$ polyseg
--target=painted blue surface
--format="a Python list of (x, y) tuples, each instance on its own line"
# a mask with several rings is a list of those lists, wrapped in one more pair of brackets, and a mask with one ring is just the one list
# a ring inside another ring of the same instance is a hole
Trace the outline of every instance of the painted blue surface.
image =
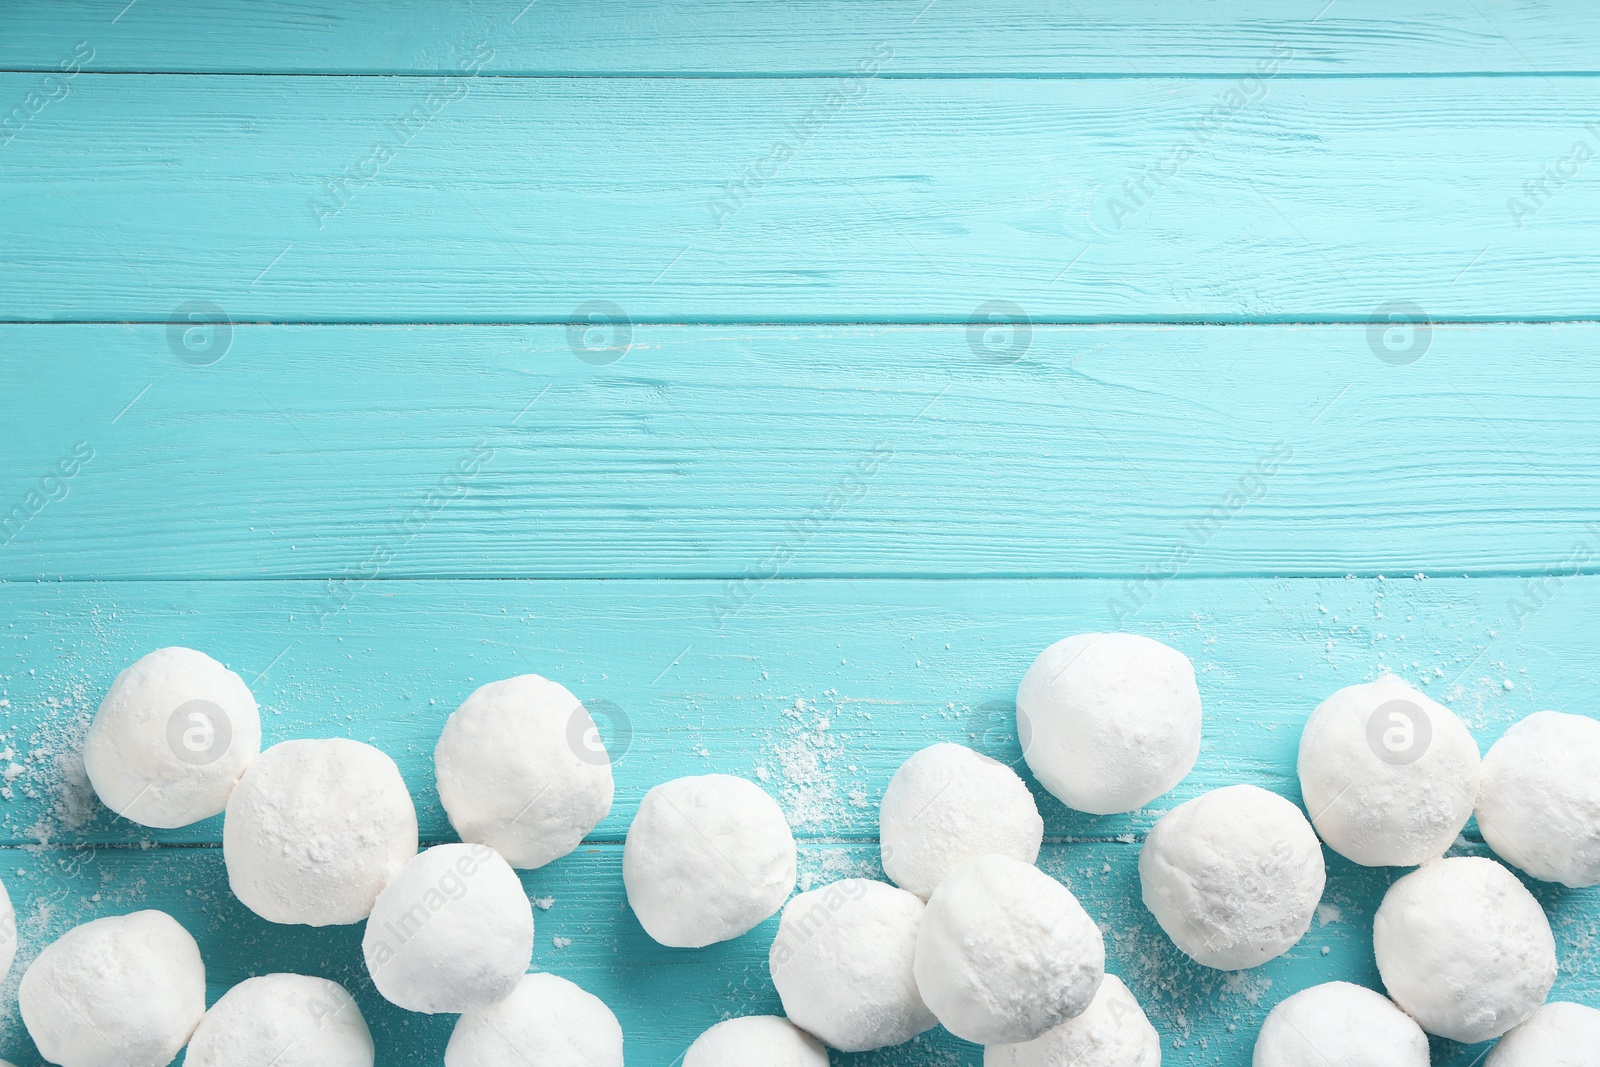
[[(1484, 747), (1532, 710), (1600, 714), (1600, 465), (1597, 255), (1595, 8), (1581, 3), (1048, 3), (471, 0), (410, 10), (359, 0), (275, 4), (69, 1), (0, 11), (0, 750), (0, 873), (18, 907), (22, 955), (0, 992), (0, 1057), (39, 1064), (14, 1010), (20, 969), (50, 940), (84, 919), (149, 906), (169, 909), (200, 938), (213, 998), (248, 975), (292, 969), (345, 981), (374, 1027), (381, 1064), (437, 1064), (451, 1023), (387, 1006), (362, 974), (358, 927), (317, 932), (262, 923), (227, 893), (218, 819), (173, 832), (141, 829), (95, 808), (73, 757), (82, 728), (119, 668), (163, 643), (204, 648), (243, 674), (263, 704), (265, 740), (348, 735), (393, 754), (414, 794), (425, 841), (449, 840), (429, 760), (442, 720), (478, 683), (530, 670), (558, 678), (599, 709), (618, 764), (615, 809), (578, 852), (523, 878), (539, 909), (536, 963), (601, 994), (622, 1019), (632, 1067), (669, 1067), (698, 1032), (727, 1015), (779, 1010), (764, 963), (774, 924), (705, 951), (665, 950), (644, 936), (621, 894), (620, 841), (643, 792), (670, 776), (717, 771), (757, 777), (791, 815), (805, 884), (877, 875), (875, 805), (898, 762), (929, 742), (958, 740), (1021, 766), (1010, 713), (1017, 681), (1037, 650), (1071, 632), (1124, 628), (1167, 640), (1196, 662), (1208, 723), (1195, 773), (1147, 811), (1101, 819), (1070, 812), (1032, 783), (1047, 825), (1043, 865), (1103, 923), (1110, 959), (1161, 1029), (1167, 1065), (1244, 1067), (1262, 1016), (1288, 992), (1336, 978), (1377, 986), (1370, 917), (1395, 872), (1331, 861), (1327, 908), (1289, 955), (1241, 975), (1205, 971), (1171, 947), (1137, 899), (1138, 842), (1162, 811), (1211, 787), (1250, 781), (1298, 800), (1294, 750), (1306, 713), (1332, 690), (1392, 669), (1458, 711)], [(1560, 996), (1600, 1006), (1600, 897), (1533, 883), (1557, 933)], [(834, 1059), (850, 1066), (977, 1065), (981, 1051), (938, 1032), (903, 1048)], [(1116, 193), (1183, 141), (1199, 148), (1121, 214)], [(1435, 1063), (1469, 1067), (1484, 1051), (1435, 1042)], [(394, 122), (431, 93), (448, 93), (414, 130)], [(762, 161), (785, 137), (800, 143), (781, 168)], [(358, 181), (376, 143), (402, 149)], [(1456, 851), (1486, 852), (1471, 826)]]

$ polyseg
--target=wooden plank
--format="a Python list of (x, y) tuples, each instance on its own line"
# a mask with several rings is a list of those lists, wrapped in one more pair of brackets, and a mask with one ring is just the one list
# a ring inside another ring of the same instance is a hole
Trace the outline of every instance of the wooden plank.
[[(1574, 178), (1599, 143), (1600, 81), (1588, 78), (1256, 79), (1245, 92), (1219, 79), (858, 79), (842, 89), (834, 79), (354, 79), (350, 78), (84, 75), (18, 129), (0, 153), (0, 320), (165, 321), (189, 301), (212, 301), (236, 321), (582, 322), (614, 304), (635, 322), (966, 322), (1004, 301), (1036, 321), (1363, 321), (1399, 303), (1439, 320), (1600, 318), (1600, 191)], [(40, 75), (0, 74), (0, 99), (25, 99)]]
[[(361, 926), (324, 929), (276, 926), (254, 916), (230, 895), (218, 848), (5, 850), (0, 856), (19, 919), (21, 949), (0, 1013), (0, 1054), (21, 1067), (42, 1063), (17, 1018), (14, 988), (22, 970), (42, 947), (80, 921), (150, 907), (168, 910), (196, 936), (207, 965), (210, 1000), (249, 976), (285, 971), (329, 977), (349, 987), (374, 1033), (380, 1064), (438, 1064), (455, 1017), (406, 1013), (380, 999), (367, 977), (360, 953)], [(1247, 1067), (1259, 1024), (1271, 1007), (1292, 992), (1323, 981), (1346, 980), (1382, 988), (1371, 957), (1370, 919), (1387, 885), (1402, 871), (1358, 868), (1332, 856), (1324, 911), (1304, 940), (1287, 955), (1250, 971), (1225, 974), (1192, 964), (1171, 945), (1139, 902), (1136, 845), (1108, 842), (1045, 846), (1040, 866), (1069, 886), (1103, 927), (1110, 969), (1129, 983), (1163, 1037), (1166, 1067)], [(591, 846), (522, 879), (531, 897), (552, 903), (536, 914), (535, 966), (575, 981), (606, 1001), (623, 1025), (628, 1062), (639, 1067), (669, 1067), (699, 1032), (730, 1015), (782, 1012), (765, 964), (776, 923), (771, 920), (744, 937), (700, 950), (665, 949), (647, 938), (626, 906), (618, 845)], [(1552, 917), (1562, 969), (1553, 996), (1593, 1003), (1600, 994), (1600, 966), (1594, 948), (1600, 914), (1591, 895), (1531, 884)], [(979, 1067), (981, 1051), (938, 1028), (909, 1045), (835, 1060), (851, 1067)], [(819, 885), (844, 877), (883, 877), (869, 845), (807, 845), (800, 856), (804, 884)], [(1438, 1067), (1470, 1067), (1485, 1050), (1435, 1041)]]
[[(221, 818), (178, 831), (149, 831), (100, 810), (74, 761), (77, 740), (117, 671), (152, 648), (181, 643), (206, 650), (239, 672), (259, 698), (266, 740), (343, 735), (376, 744), (396, 759), (416, 798), (424, 839), (452, 839), (432, 782), (432, 752), (445, 718), (476, 686), (530, 671), (560, 680), (601, 713), (603, 735), (616, 751), (617, 799), (592, 841), (620, 842), (646, 789), (680, 775), (721, 772), (757, 777), (781, 802), (802, 839), (872, 840), (880, 793), (905, 757), (936, 740), (959, 741), (1021, 766), (1012, 708), (1017, 683), (1039, 649), (1070, 633), (1116, 629), (1123, 583), (1104, 581), (904, 581), (866, 579), (762, 582), (738, 610), (722, 614), (723, 585), (693, 581), (379, 581), (349, 588), (331, 607), (329, 586), (308, 581), (0, 584), (0, 668), (9, 795), (0, 807), (0, 834), (7, 843), (217, 842)], [(1600, 577), (1549, 580), (1537, 595), (1523, 579), (1199, 580), (1169, 582), (1119, 626), (1167, 641), (1194, 659), (1209, 720), (1195, 773), (1148, 812), (1101, 818), (1072, 812), (1035, 788), (1052, 838), (1108, 840), (1142, 833), (1170, 805), (1221, 785), (1247, 781), (1298, 798), (1294, 762), (1300, 728), (1312, 708), (1332, 691), (1390, 668), (1456, 708), (1486, 747), (1513, 721), (1545, 707), (1595, 715), (1594, 686), (1600, 678)]]
[(1434, 327), (1417, 362), (1396, 367), (1374, 355), (1367, 327), (1034, 327), (1024, 358), (1011, 364), (973, 344), (966, 327), (634, 327), (626, 356), (601, 367), (578, 358), (565, 327), (239, 327), (218, 332), (204, 367), (163, 326), (0, 326), (0, 420), (8, 429), (0, 472), (0, 577), (694, 577), (892, 575), (1112, 576), (1161, 582), (1172, 576), (1538, 573), (1600, 537), (1600, 366), (1593, 358), (1600, 330), (1586, 325)]
[(1398, 6), (1378, 0), (1295, 0), (1160, 0), (1134, 5), (1108, 0), (1043, 3), (1038, 0), (874, 0), (814, 0), (800, 5), (746, 0), (686, 0), (664, 6), (643, 0), (491, 0), (400, 10), (376, 0), (305, 0), (264, 5), (228, 0), (198, 9), (175, 0), (58, 0), (48, 5), (10, 5), (0, 16), (0, 69), (49, 71), (80, 42), (92, 42), (95, 68), (120, 71), (272, 73), (454, 73), (459, 57), (485, 43), (494, 50), (490, 70), (506, 74), (604, 74), (671, 73), (764, 75), (849, 72), (882, 41), (894, 47), (897, 71), (909, 74), (1058, 74), (1243, 73), (1277, 45), (1290, 44), (1304, 70), (1321, 74), (1594, 71), (1591, 42), (1600, 30), (1593, 7), (1578, 1), (1484, 0), (1467, 6), (1431, 0)]

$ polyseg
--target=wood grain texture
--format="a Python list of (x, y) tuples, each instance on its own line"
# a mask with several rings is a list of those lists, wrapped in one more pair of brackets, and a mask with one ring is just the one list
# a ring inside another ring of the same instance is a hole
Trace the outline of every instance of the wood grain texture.
[[(1600, 192), (1579, 177), (1548, 178), (1547, 166), (1578, 176), (1600, 139), (1587, 125), (1600, 110), (1600, 81), (1581, 77), (1501, 79), (1252, 79), (1246, 87), (1212, 79), (851, 79), (385, 79), (177, 76), (124, 77), (81, 73), (0, 150), (0, 320), (166, 321), (185, 301), (213, 301), (236, 321), (555, 322), (583, 321), (596, 300), (615, 305), (635, 322), (966, 322), (992, 301), (1009, 301), (1034, 321), (1362, 321), (1400, 300), (1439, 320), (1600, 318)], [(0, 74), (0, 99), (27, 97), (39, 75)]]
[[(209, 1000), (256, 974), (290, 971), (328, 977), (349, 987), (374, 1033), (380, 1067), (437, 1067), (455, 1017), (406, 1013), (380, 999), (366, 975), (360, 951), (361, 926), (322, 929), (275, 926), (249, 913), (229, 892), (219, 848), (5, 850), (0, 856), (21, 923), (19, 965), (5, 984), (0, 1012), (0, 1054), (21, 1067), (42, 1064), (16, 1017), (15, 988), (21, 969), (43, 946), (78, 922), (153, 906), (169, 911), (196, 936), (208, 968)], [(1370, 941), (1371, 917), (1384, 890), (1399, 872), (1357, 868), (1331, 857), (1329, 909), (1291, 953), (1251, 971), (1225, 975), (1190, 963), (1167, 940), (1138, 902), (1137, 845), (1113, 843), (1045, 846), (1040, 866), (1072, 888), (1105, 932), (1110, 970), (1128, 982), (1164, 1038), (1164, 1067), (1244, 1067), (1264, 1014), (1281, 998), (1309, 985), (1340, 978), (1379, 987)], [(535, 966), (575, 981), (606, 1001), (622, 1023), (629, 1067), (674, 1067), (694, 1036), (729, 1015), (782, 1013), (765, 963), (777, 922), (769, 921), (742, 938), (699, 950), (666, 949), (650, 940), (633, 918), (622, 893), (620, 847), (593, 845), (523, 879), (531, 898), (553, 899), (550, 909), (536, 911)], [(1531, 886), (1550, 912), (1562, 968), (1554, 996), (1591, 1002), (1600, 994), (1596, 915), (1585, 895), (1536, 883)], [(857, 1056), (833, 1054), (837, 1067), (980, 1067), (982, 1050), (938, 1029), (907, 1045)], [(800, 853), (804, 883), (818, 885), (844, 877), (882, 877), (870, 846), (806, 845)], [(1435, 1067), (1471, 1067), (1484, 1050), (1435, 1041)]]
[(361, 580), (393, 577), (1110, 576), (1161, 583), (1175, 576), (1526, 573), (1569, 564), (1592, 572), (1600, 521), (1599, 328), (1589, 325), (1434, 327), (1417, 362), (1395, 367), (1375, 356), (1366, 327), (1034, 327), (1023, 359), (1008, 363), (972, 346), (966, 327), (633, 327), (631, 351), (606, 367), (577, 358), (564, 327), (239, 327), (212, 337), (217, 363), (191, 366), (162, 326), (0, 326), (0, 418), (10, 433), (0, 474), (0, 578), (275, 577)]
[(0, 69), (49, 71), (82, 40), (94, 43), (96, 67), (107, 70), (242, 73), (452, 73), (460, 50), (490, 42), (498, 74), (807, 74), (847, 72), (880, 41), (892, 41), (904, 74), (1065, 74), (1240, 73), (1285, 40), (1303, 53), (1305, 69), (1318, 74), (1592, 72), (1597, 68), (1590, 43), (1600, 30), (1593, 7), (1578, 0), (1478, 0), (1470, 5), (1427, 0), (1398, 5), (1377, 0), (1158, 0), (1154, 2), (1009, 0), (817, 0), (777, 4), (751, 0), (682, 0), (664, 5), (642, 0), (492, 0), (401, 8), (375, 0), (288, 0), (265, 4), (226, 0), (198, 8), (173, 0), (58, 0), (48, 5), (9, 5), (0, 15)]
[[(221, 819), (167, 832), (139, 827), (99, 810), (72, 761), (77, 739), (117, 672), (144, 652), (173, 643), (198, 647), (228, 664), (248, 682), (262, 705), (265, 741), (342, 735), (376, 744), (396, 759), (416, 798), (424, 840), (453, 840), (433, 783), (432, 751), (446, 717), (477, 685), (528, 671), (557, 679), (594, 707), (618, 768), (615, 806), (590, 840), (619, 843), (645, 790), (677, 775), (722, 772), (756, 778), (779, 798), (800, 838), (826, 841), (875, 839), (879, 797), (902, 760), (935, 740), (966, 743), (1022, 768), (1013, 713), (1016, 685), (1040, 649), (1071, 633), (1114, 629), (1121, 582), (861, 580), (772, 581), (756, 587), (740, 609), (722, 615), (723, 585), (696, 581), (377, 581), (332, 600), (326, 582), (7, 583), (0, 587), (0, 667), (12, 782), (0, 819), (4, 843), (216, 843)], [(1209, 721), (1199, 763), (1184, 784), (1146, 812), (1102, 818), (1073, 813), (1036, 788), (1050, 837), (1065, 840), (1109, 840), (1142, 833), (1172, 804), (1219, 786), (1247, 781), (1298, 799), (1294, 762), (1300, 728), (1313, 707), (1335, 689), (1392, 669), (1458, 710), (1485, 748), (1512, 722), (1543, 707), (1595, 715), (1600, 576), (1547, 580), (1539, 594), (1523, 579), (1172, 581), (1121, 624), (1182, 649), (1195, 663)]]

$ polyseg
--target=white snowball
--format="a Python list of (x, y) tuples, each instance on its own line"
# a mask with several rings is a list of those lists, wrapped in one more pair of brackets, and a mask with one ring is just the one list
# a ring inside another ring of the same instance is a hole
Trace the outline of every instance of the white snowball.
[(408, 1010), (425, 1013), (459, 1013), (491, 1006), (513, 993), (532, 961), (534, 930), (532, 907), (514, 870), (498, 852), (482, 844), (447, 844), (429, 848), (411, 860), (379, 894), (367, 922), (362, 943), (364, 957), (377, 990), (392, 1003)]
[(700, 1035), (685, 1054), (681, 1067), (829, 1067), (828, 1054), (820, 1043), (780, 1016), (748, 1016), (728, 1020), (712, 1027)]
[(1055, 643), (1040, 654), (1023, 677), (1017, 696), (1018, 731), (1027, 763), (1044, 786), (1068, 806), (1088, 813), (1105, 814), (1137, 810), (1176, 786), (1192, 769), (1200, 747), (1202, 712), (1191, 662), (1181, 653), (1152, 639), (1132, 634), (1080, 634)]
[(1416, 1022), (1380, 993), (1345, 982), (1332, 982), (1305, 989), (1280, 1002), (1266, 1018), (1255, 1044), (1252, 1067), (1327, 1067), (1330, 1063), (1344, 1067), (1430, 1067), (1428, 1039)]
[(1488, 1055), (1484, 1067), (1600, 1067), (1600, 1010), (1568, 1002), (1551, 1002), (1506, 1034)]
[(1044, 826), (1029, 788), (1010, 767), (957, 743), (940, 743), (920, 750), (900, 766), (886, 790), (880, 807), (880, 833), (883, 869), (896, 884), (926, 899), (949, 872), (982, 855), (1001, 855), (1032, 864), (1038, 857)]
[(652, 788), (643, 798), (626, 837), (622, 870), (629, 903), (647, 933), (661, 944), (676, 947), (700, 947), (742, 935), (777, 912), (795, 886), (797, 854), (793, 836), (778, 804), (756, 785), (738, 777), (716, 774), (676, 779)]
[(1535, 878), (1581, 888), (1600, 885), (1600, 761), (1600, 720), (1543, 710), (1513, 725), (1485, 756), (1475, 812), (1485, 840), (1496, 853)]
[(1361, 865), (1372, 866), (1411, 866), (1443, 855), (1469, 820), (1479, 785), (1480, 762), (1477, 745), (1464, 724), (1452, 712), (1392, 675), (1383, 675), (1376, 681), (1339, 689), (1314, 710), (1304, 728), (1299, 748), (1298, 769), (1303, 798), (1318, 833), (1331, 849)]
[(1103, 979), (1105, 954), (1102, 934), (1068, 889), (1033, 866), (1002, 857), (983, 857), (954, 872), (936, 889), (928, 903), (917, 939), (914, 972), (922, 997), (942, 1025), (959, 1037), (982, 1045), (1029, 1042), (1087, 1009)]
[(1161, 1067), (1160, 1036), (1128, 988), (1116, 976), (1107, 974), (1089, 1007), (1082, 1014), (1055, 1027), (1033, 1041), (1020, 1044), (992, 1045), (985, 1048), (983, 1067)]
[(571, 852), (608, 813), (614, 795), (610, 759), (588, 710), (564, 686), (536, 675), (525, 675), (486, 684), (472, 693), (446, 723), (434, 753), (440, 801), (463, 841), (485, 843), (500, 852), (516, 868), (537, 868)]
[(354, 923), (367, 917), (380, 890), (418, 850), (417, 819), (410, 795), (393, 760), (375, 748), (349, 739), (287, 741), (271, 747), (253, 762), (228, 801), (223, 835), (224, 855), (232, 891), (249, 909), (272, 922), (321, 926)]
[(1325, 884), (1325, 865), (1317, 837), (1299, 809), (1285, 798), (1254, 786), (1240, 785), (1210, 791), (1173, 809), (1152, 828), (1140, 852), (1139, 867), (1144, 903), (1179, 949), (1204, 966), (1225, 970), (1253, 967), (1280, 955), (1299, 941), (1309, 928)]
[(876, 880), (847, 879), (796, 896), (786, 904), (769, 956), (769, 969), (789, 1020), (833, 1047), (850, 1053), (899, 1044), (935, 1026), (937, 1021), (919, 996), (913, 965), (924, 903), (917, 895)]
[(4, 883), (0, 881), (0, 980), (4, 979), (9, 973), (15, 958), (18, 946), (18, 942), (15, 912)]
[(161, 911), (147, 910), (126, 915), (99, 919), (75, 927), (43, 950), (25, 972), (18, 990), (20, 1011), (27, 1030), (45, 1059), (62, 1067), (164, 1067), (179, 1053), (205, 1013), (205, 969), (195, 940), (176, 920)]
[(140, 658), (117, 676), (90, 726), (84, 743), (84, 762), (90, 782), (103, 803), (113, 811), (143, 825), (166, 828), (183, 826), (221, 813), (240, 776), (260, 751), (261, 733), (257, 702), (239, 676), (203, 653), (183, 647), (167, 647)]
[(279, 973), (247, 979), (226, 992), (202, 1018), (186, 1051), (185, 1067), (374, 1067), (375, 1049), (368, 1027), (353, 999), (341, 985), (325, 979), (295, 974)]
[(1544, 1002), (1557, 973), (1554, 939), (1543, 908), (1511, 872), (1489, 859), (1462, 857), (1432, 861), (1393, 883), (1374, 917), (1374, 945), (1378, 970), (1392, 999), (1430, 1033), (1468, 1044), (1495, 1038), (1532, 1015)]
[(623, 1033), (614, 1015), (601, 1000), (570, 982), (547, 973), (527, 974), (508, 998), (491, 1007), (463, 1014), (454, 1028), (444, 1055), (444, 1067), (623, 1067)]

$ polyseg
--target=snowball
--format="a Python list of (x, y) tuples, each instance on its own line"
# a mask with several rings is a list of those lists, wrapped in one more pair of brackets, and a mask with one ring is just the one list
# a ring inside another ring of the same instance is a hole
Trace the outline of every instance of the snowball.
[(439, 796), (452, 824), (464, 841), (483, 843), (499, 851), (516, 868), (538, 868), (572, 851), (609, 811), (614, 792), (610, 759), (588, 710), (565, 687), (537, 675), (524, 675), (481, 686), (448, 719), (434, 753)]
[(0, 881), (0, 981), (9, 974), (17, 952), (18, 942), (15, 912), (4, 883)]
[(700, 947), (742, 935), (779, 910), (795, 886), (797, 855), (794, 839), (778, 803), (753, 783), (737, 777), (715, 774), (681, 778), (654, 787), (643, 798), (625, 839), (623, 873), (628, 901), (646, 932), (661, 944), (676, 947)]
[(1583, 889), (1600, 883), (1600, 774), (1600, 720), (1543, 710), (1515, 724), (1490, 749), (1483, 762), (1482, 781), (1476, 804), (1477, 820), (1485, 840), (1497, 854), (1535, 878)]
[(1551, 1002), (1542, 1007), (1530, 1018), (1507, 1033), (1488, 1055), (1484, 1067), (1600, 1067), (1600, 1010), (1568, 1002)]
[(183, 826), (221, 813), (242, 773), (260, 751), (261, 733), (257, 703), (240, 677), (204, 653), (181, 647), (167, 647), (140, 658), (117, 676), (90, 726), (83, 746), (86, 774), (102, 802), (113, 811), (142, 825), (165, 828)]
[(412, 800), (393, 760), (375, 748), (352, 740), (294, 740), (270, 747), (252, 763), (228, 802), (223, 834), (224, 856), (232, 891), (253, 912), (273, 922), (319, 926), (354, 923), (367, 917), (380, 890), (418, 850), (418, 827)]
[(883, 869), (896, 884), (926, 899), (947, 874), (978, 856), (994, 854), (1032, 864), (1038, 857), (1044, 826), (1030, 791), (1019, 776), (1005, 765), (962, 745), (942, 743), (918, 751), (898, 769), (884, 794), (879, 814)]
[(1344, 1067), (1430, 1067), (1428, 1039), (1417, 1023), (1381, 994), (1357, 985), (1338, 981), (1310, 987), (1283, 1000), (1267, 1016), (1255, 1045), (1252, 1067), (1327, 1067), (1328, 1063)]
[(1023, 677), (1017, 696), (1018, 732), (1029, 767), (1048, 790), (1072, 808), (1098, 815), (1136, 810), (1176, 786), (1195, 765), (1201, 737), (1201, 705), (1191, 662), (1180, 652), (1139, 634), (1080, 634), (1055, 643), (1040, 654)]
[(545, 972), (526, 975), (508, 998), (493, 1006), (463, 1014), (453, 1029), (444, 1056), (444, 1067), (614, 1067), (623, 1067), (623, 1033), (614, 1015), (601, 1000), (568, 981)]
[(902, 1043), (936, 1025), (936, 1020), (919, 995), (913, 965), (924, 902), (916, 895), (881, 882), (862, 879), (847, 879), (795, 896), (784, 908), (778, 931), (768, 956), (771, 975), (789, 1020), (833, 1047), (850, 1053)]
[(1107, 974), (1089, 1007), (1082, 1014), (1055, 1027), (1031, 1042), (988, 1046), (984, 1052), (983, 1067), (1161, 1067), (1160, 1037), (1131, 993), (1118, 977)]
[(1027, 1043), (1087, 1009), (1103, 979), (1105, 954), (1102, 934), (1068, 889), (1033, 866), (1003, 857), (982, 857), (950, 874), (929, 899), (917, 938), (914, 971), (920, 993), (941, 1024), (962, 1039), (983, 1044)]
[(829, 1057), (821, 1044), (785, 1019), (777, 1016), (749, 1016), (727, 1020), (708, 1029), (690, 1046), (682, 1062), (682, 1067), (829, 1067)]
[(340, 984), (320, 978), (295, 974), (279, 973), (247, 979), (226, 992), (202, 1018), (186, 1051), (185, 1067), (373, 1067), (375, 1052), (369, 1029), (352, 997)]
[(1173, 809), (1151, 829), (1140, 852), (1139, 867), (1144, 903), (1179, 949), (1204, 966), (1225, 970), (1253, 967), (1280, 955), (1299, 941), (1309, 928), (1325, 884), (1325, 867), (1319, 842), (1301, 811), (1286, 799), (1255, 786), (1239, 785), (1210, 791)]
[(1315, 709), (1303, 730), (1297, 765), (1304, 801), (1321, 838), (1339, 854), (1365, 866), (1412, 866), (1444, 854), (1470, 818), (1479, 783), (1479, 752), (1465, 725), (1452, 712), (1392, 675), (1338, 690)]
[(43, 950), (24, 973), (18, 991), (21, 1016), (42, 1057), (62, 1067), (164, 1067), (179, 1053), (205, 1013), (205, 969), (195, 940), (174, 918), (160, 911), (147, 910), (78, 925)]
[(514, 991), (531, 963), (534, 934), (532, 907), (514, 870), (499, 853), (482, 844), (449, 844), (431, 847), (411, 860), (379, 894), (366, 924), (362, 950), (376, 988), (388, 1001), (408, 1010), (426, 1013), (459, 1013), (492, 1006)]
[(1374, 918), (1374, 945), (1378, 970), (1392, 999), (1430, 1033), (1468, 1044), (1495, 1038), (1532, 1015), (1544, 1002), (1557, 974), (1554, 938), (1542, 907), (1511, 872), (1491, 860), (1469, 856), (1432, 861), (1396, 881), (1388, 890)]

